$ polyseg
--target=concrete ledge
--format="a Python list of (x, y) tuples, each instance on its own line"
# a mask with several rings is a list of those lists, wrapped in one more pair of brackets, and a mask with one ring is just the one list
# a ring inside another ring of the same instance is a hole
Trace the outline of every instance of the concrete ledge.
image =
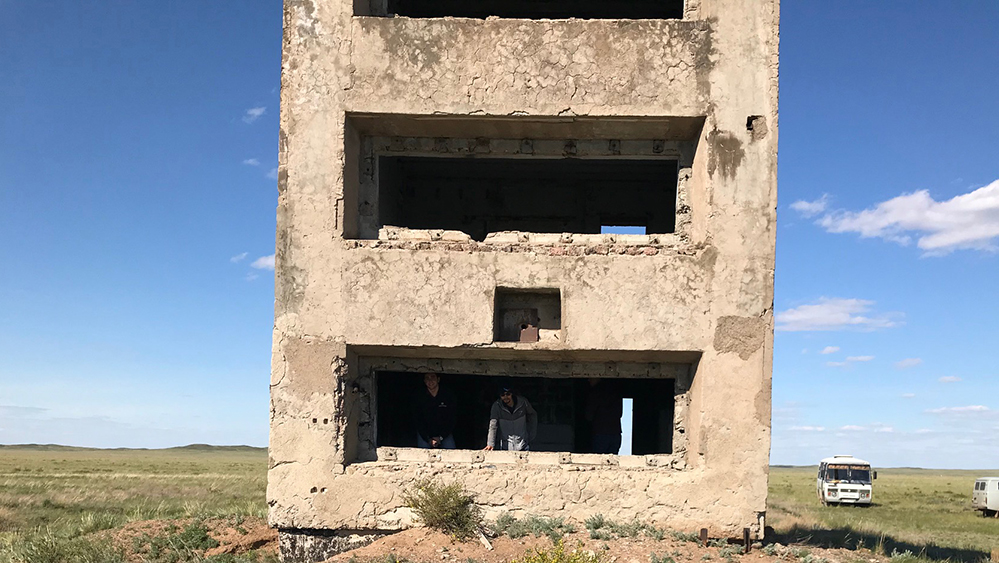
[(472, 242), (471, 236), (461, 231), (437, 229), (412, 229), (401, 227), (389, 226), (385, 226), (379, 229), (378, 240), (383, 241), (419, 241)]
[(396, 463), (400, 464), (423, 463), (507, 465), (524, 464), (535, 466), (592, 466), (627, 469), (679, 470), (687, 467), (682, 457), (674, 454), (641, 455), (625, 456), (601, 454), (584, 454), (564, 452), (551, 452), (529, 451), (525, 452), (501, 451), (426, 449), (401, 447), (380, 447), (376, 449), (377, 461), (360, 463)]
[(555, 245), (602, 246), (617, 245), (629, 247), (639, 246), (672, 247), (682, 243), (681, 237), (675, 233), (647, 234), (590, 234), (568, 233), (540, 233), (520, 231), (505, 231), (489, 233), (482, 242), (476, 242), (467, 234), (461, 231), (436, 229), (415, 229), (393, 226), (384, 226), (379, 229), (377, 240), (381, 242), (454, 242), (470, 243), (477, 248), (492, 245), (525, 244), (532, 245)]

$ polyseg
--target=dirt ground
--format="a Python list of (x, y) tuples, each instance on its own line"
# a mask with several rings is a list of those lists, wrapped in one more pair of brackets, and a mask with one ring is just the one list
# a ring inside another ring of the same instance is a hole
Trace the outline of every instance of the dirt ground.
[[(748, 554), (744, 554), (741, 543), (722, 544), (717, 541), (706, 547), (697, 542), (673, 538), (668, 534), (661, 540), (640, 536), (603, 540), (591, 539), (588, 531), (582, 530), (564, 536), (563, 540), (567, 550), (576, 549), (598, 555), (604, 563), (654, 563), (671, 559), (677, 563), (691, 562), (742, 563), (886, 563), (890, 557), (875, 554), (869, 550), (826, 549), (807, 546), (762, 545), (756, 542)], [(478, 540), (459, 542), (444, 534), (425, 528), (414, 528), (386, 536), (366, 546), (339, 554), (325, 563), (384, 563), (388, 561), (422, 563), (508, 563), (523, 557), (533, 550), (549, 548), (554, 544), (547, 536), (528, 536), (516, 539), (505, 536), (488, 538), (492, 549), (488, 549)], [(268, 527), (266, 520), (259, 518), (232, 519), (221, 518), (202, 521), (208, 534), (220, 544), (203, 552), (204, 557), (226, 554), (239, 555), (250, 553), (277, 557), (277, 531)], [(164, 536), (185, 529), (194, 519), (137, 521), (115, 530), (111, 535), (113, 541), (133, 556), (129, 560), (146, 561), (145, 556), (130, 549), (135, 539), (147, 536)]]
[[(201, 521), (210, 537), (218, 542), (218, 546), (204, 550), (203, 557), (225, 554), (239, 555), (254, 552), (260, 555), (268, 554), (276, 556), (278, 551), (278, 538), (277, 531), (269, 527), (264, 518), (247, 517), (238, 519), (230, 518), (218, 518)], [(196, 520), (190, 519), (178, 519), (174, 520), (149, 520), (132, 522), (110, 533), (112, 542), (124, 549), (130, 560), (137, 561), (148, 561), (144, 554), (135, 552), (136, 539), (148, 537), (165, 537), (184, 529)]]
[(220, 522), (214, 526), (209, 525), (209, 534), (221, 544), (217, 547), (207, 550), (205, 554), (208, 557), (220, 554), (240, 554), (252, 551), (277, 553), (278, 540), (277, 531), (269, 527), (265, 519), (255, 518), (245, 520), (241, 526), (236, 527)]
[[(695, 542), (679, 540), (670, 537), (660, 540), (644, 537), (633, 537), (604, 540), (590, 539), (589, 532), (584, 530), (565, 535), (564, 542), (567, 550), (577, 549), (598, 554), (605, 563), (650, 563), (654, 553), (657, 561), (668, 556), (678, 563), (689, 561), (703, 562), (707, 561), (757, 563), (783, 562), (820, 563), (824, 560), (830, 563), (882, 563), (890, 558), (876, 555), (868, 550), (826, 549), (775, 544), (764, 549), (758, 544), (747, 554), (742, 554), (742, 543), (707, 547)], [(407, 560), (421, 563), (436, 562), (473, 563), (507, 563), (524, 556), (529, 550), (550, 547), (553, 541), (546, 537), (527, 537), (515, 539), (504, 536), (489, 539), (494, 549), (489, 550), (479, 541), (454, 542), (446, 535), (423, 528), (414, 528), (384, 537), (366, 546), (340, 554), (330, 559), (325, 563), (348, 563), (383, 562), (392, 555), (398, 561)]]

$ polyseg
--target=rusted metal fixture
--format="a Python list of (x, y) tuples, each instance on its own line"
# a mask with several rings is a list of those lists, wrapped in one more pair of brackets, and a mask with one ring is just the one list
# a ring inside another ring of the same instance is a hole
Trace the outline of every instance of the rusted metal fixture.
[(522, 323), (520, 326), (520, 342), (526, 342), (530, 343), (539, 341), (539, 331), (538, 326), (527, 323)]

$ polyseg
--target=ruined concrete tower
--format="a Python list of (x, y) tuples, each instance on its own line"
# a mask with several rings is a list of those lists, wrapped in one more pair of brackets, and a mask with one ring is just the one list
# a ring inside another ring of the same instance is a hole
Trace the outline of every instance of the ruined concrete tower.
[[(772, 312), (777, 164), (778, 0), (285, 0), (276, 275), (268, 498), (271, 523), (281, 530), (283, 555), (292, 560), (339, 548), (346, 532), (397, 530), (414, 522), (399, 493), (421, 476), (461, 481), (493, 517), (504, 511), (582, 519), (598, 513), (619, 521), (641, 520), (690, 531), (705, 527), (715, 536), (741, 536), (744, 527), (761, 534), (766, 503), (770, 437)], [(499, 381), (532, 402), (539, 428), (529, 451), (482, 451)], [(425, 372), (435, 372), (455, 399), (454, 449), (419, 449), (414, 418)], [(595, 453), (594, 388), (604, 404), (624, 405), (625, 442), (618, 453)]]

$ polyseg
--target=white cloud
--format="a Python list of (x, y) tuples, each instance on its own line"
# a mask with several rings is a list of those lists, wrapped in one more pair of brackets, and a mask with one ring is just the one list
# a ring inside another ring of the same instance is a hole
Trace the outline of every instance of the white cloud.
[(776, 421), (790, 422), (792, 423), (798, 421), (800, 416), (800, 405), (795, 402), (785, 402), (780, 406), (774, 405), (772, 409), (772, 419)]
[(981, 405), (969, 405), (971, 406), (951, 407), (945, 407), (933, 409), (929, 409), (925, 412), (933, 414), (957, 414), (955, 415), (984, 413), (993, 412), (988, 407)]
[[(852, 362), (867, 362), (873, 360), (875, 356), (866, 355), (864, 356), (849, 356), (843, 361), (835, 362), (831, 361), (826, 363), (827, 366), (838, 367), (844, 366)], [(831, 354), (840, 351), (840, 347), (828, 346), (819, 353), (824, 354)]]
[(270, 179), (275, 180), (278, 178), (278, 168), (271, 168), (266, 175), (266, 177)]
[(273, 253), (272, 255), (260, 257), (251, 263), (251, 267), (258, 269), (274, 270), (275, 266), (275, 256)]
[(879, 427), (874, 429), (875, 434), (876, 433), (892, 433), (894, 432), (894, 428), (890, 426), (881, 426)]
[(866, 315), (874, 305), (873, 301), (858, 299), (826, 298), (822, 297), (815, 303), (803, 305), (776, 314), (777, 331), (826, 331), (852, 329), (865, 330), (873, 330), (897, 326), (902, 313), (889, 313), (870, 316)]
[(938, 378), (940, 379), (937, 380), (942, 383), (949, 383), (958, 382), (963, 381), (961, 380), (963, 379), (958, 376), (946, 376)]
[(254, 122), (266, 113), (266, 107), (255, 107), (253, 108), (247, 109), (242, 119), (245, 123), (250, 124)]
[(895, 363), (895, 367), (898, 369), (904, 369), (917, 366), (922, 363), (922, 358), (907, 358)]
[(255, 166), (259, 166), (260, 164), (259, 160), (255, 158), (250, 158), (242, 161), (243, 165)]
[(920, 428), (922, 429), (918, 429), (913, 433), (918, 434), (926, 434), (933, 433), (934, 431), (930, 429), (924, 428)]
[(821, 426), (793, 426), (788, 429), (795, 431), (818, 432), (821, 432), (825, 430), (825, 428)]
[(0, 405), (0, 417), (32, 417), (40, 415), (47, 412), (48, 409), (36, 407), (31, 407), (11, 405)]
[(914, 398), (916, 395), (913, 393), (904, 393), (900, 396), (903, 398), (908, 399)]
[(796, 211), (806, 218), (815, 216), (825, 211), (828, 203), (828, 194), (823, 194), (823, 196), (817, 200), (811, 202), (800, 200), (795, 202), (790, 205), (791, 209)]
[(866, 428), (862, 426), (852, 425), (841, 426), (840, 430), (845, 431), (862, 431)]
[(235, 263), (237, 263), (243, 260), (248, 256), (248, 252), (242, 252), (242, 253), (235, 255), (230, 258), (230, 262)]
[(999, 236), (999, 179), (985, 186), (945, 201), (935, 201), (926, 189), (899, 196), (862, 211), (854, 212), (841, 210), (826, 214), (817, 223), (832, 233), (854, 232), (865, 238), (878, 237), (905, 245), (910, 243), (913, 237), (918, 237), (917, 246), (927, 255), (945, 255), (957, 249), (973, 249), (989, 251), (999, 250), (996, 240)]

